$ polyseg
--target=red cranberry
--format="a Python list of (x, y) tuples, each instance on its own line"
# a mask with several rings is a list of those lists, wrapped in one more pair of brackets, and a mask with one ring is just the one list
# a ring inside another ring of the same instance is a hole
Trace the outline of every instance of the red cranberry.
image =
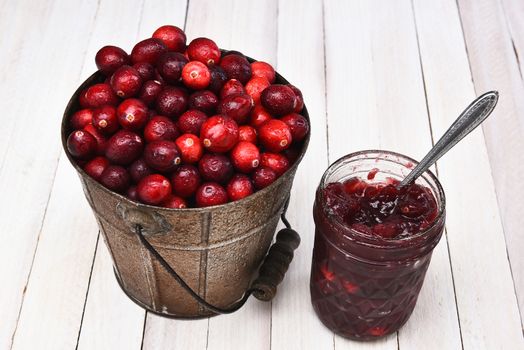
[(181, 162), (180, 153), (175, 143), (170, 141), (155, 141), (147, 144), (144, 150), (144, 159), (147, 165), (156, 170), (163, 172), (170, 172), (176, 169)]
[(293, 163), (297, 160), (301, 153), (301, 147), (293, 146), (290, 147), (282, 152), (286, 157), (289, 161), (291, 165)]
[(199, 110), (209, 115), (214, 114), (219, 101), (216, 95), (212, 92), (208, 90), (203, 90), (201, 91), (197, 91), (190, 95), (189, 100), (189, 109), (195, 109)]
[(122, 49), (118, 47), (114, 46), (103, 46), (97, 53), (95, 57), (95, 61), (98, 68), (102, 73), (108, 76), (115, 72), (119, 68), (124, 65), (129, 64), (129, 57), (127, 53)]
[(223, 69), (219, 66), (209, 66), (211, 77), (210, 83), (208, 87), (209, 89), (210, 90), (216, 94), (219, 94), (221, 89), (227, 80), (227, 76)]
[(96, 147), (96, 154), (99, 155), (104, 155), (106, 150), (108, 141), (106, 137), (97, 129), (91, 124), (87, 124), (83, 129), (83, 130), (88, 132), (95, 138), (97, 146)]
[(100, 156), (98, 156), (89, 161), (83, 168), (86, 173), (91, 177), (96, 180), (99, 181), (103, 172), (110, 164), (108, 160), (104, 157)]
[(107, 135), (110, 135), (116, 132), (120, 127), (116, 113), (116, 109), (111, 106), (104, 106), (99, 108), (98, 108), (93, 111), (93, 116), (92, 123), (98, 130)]
[(234, 171), (233, 166), (229, 158), (223, 155), (219, 154), (204, 154), (204, 155), (199, 162), (198, 167), (200, 173), (203, 179), (208, 181), (212, 181), (224, 184), (228, 182), (233, 175)]
[(228, 151), (234, 147), (238, 140), (238, 127), (236, 123), (233, 119), (223, 117), (218, 115), (208, 118), (202, 125), (200, 132), (200, 137), (204, 146), (210, 151), (223, 153)]
[(200, 131), (203, 123), (207, 120), (206, 114), (200, 111), (196, 110), (188, 110), (180, 116), (177, 123), (179, 130), (183, 133), (188, 133), (196, 135), (200, 135)]
[(211, 77), (210, 72), (206, 65), (198, 61), (191, 61), (185, 65), (182, 71), (182, 80), (185, 85), (186, 86), (192, 89), (197, 90), (205, 89), (209, 85)]
[(237, 124), (245, 124), (249, 117), (250, 112), (253, 106), (253, 99), (249, 95), (245, 94), (236, 94), (228, 96), (221, 101), (218, 106), (218, 113), (231, 118), (237, 122)]
[(161, 141), (159, 140), (173, 141), (180, 135), (175, 124), (172, 120), (166, 117), (162, 116), (153, 116), (147, 123), (144, 129), (144, 138), (146, 142)]
[(135, 63), (132, 67), (137, 70), (137, 71), (140, 75), (143, 81), (146, 81), (154, 79), (155, 75), (155, 68), (150, 64), (146, 62), (137, 62), (139, 63)]
[(192, 40), (187, 49), (188, 57), (193, 61), (198, 61), (202, 63), (207, 65), (211, 65), (218, 64), (220, 60), (221, 53), (218, 47), (215, 42), (207, 38), (197, 38)]
[(259, 61), (251, 63), (252, 75), (254, 77), (258, 77), (268, 79), (269, 83), (273, 84), (275, 80), (275, 71), (273, 67), (269, 64), (265, 62)]
[(100, 183), (109, 189), (115, 192), (120, 193), (124, 193), (129, 186), (130, 182), (130, 178), (128, 173), (126, 169), (120, 166), (113, 165), (109, 165), (102, 173), (100, 177)]
[(262, 125), (269, 120), (272, 119), (271, 115), (260, 105), (255, 105), (251, 112), (250, 121), (250, 125), (256, 128), (260, 127)]
[(182, 209), (187, 208), (187, 202), (182, 198), (177, 196), (171, 195), (168, 198), (161, 203), (161, 206), (172, 209)]
[(135, 186), (130, 186), (126, 192), (126, 196), (131, 200), (136, 201), (138, 201), (137, 187)]
[(278, 177), (276, 173), (271, 169), (264, 167), (258, 167), (260, 168), (255, 169), (251, 177), (254, 184), (255, 188), (259, 190), (264, 188), (268, 186), (274, 182)]
[(163, 77), (164, 81), (170, 84), (174, 84), (178, 83), (182, 75), (182, 71), (185, 65), (189, 62), (187, 58), (182, 54), (177, 52), (167, 52), (162, 55), (159, 59), (156, 66), (158, 73)]
[(67, 148), (69, 152), (72, 156), (76, 158), (85, 160), (90, 158), (95, 155), (97, 148), (97, 144), (96, 140), (89, 132), (82, 130), (74, 130), (69, 136), (67, 140)]
[(251, 77), (251, 67), (249, 63), (245, 57), (235, 54), (231, 54), (223, 57), (220, 63), (221, 68), (225, 71), (229, 79), (235, 79), (239, 80), (242, 84), (246, 84)]
[(177, 87), (167, 86), (160, 92), (157, 98), (156, 105), (157, 112), (161, 114), (172, 118), (180, 115), (187, 110), (188, 102), (188, 96), (186, 92), (182, 89)]
[(201, 158), (203, 154), (203, 147), (200, 140), (196, 135), (190, 134), (184, 134), (177, 138), (175, 142), (177, 146), (180, 151), (182, 161), (189, 164), (198, 162)]
[(245, 173), (249, 173), (259, 166), (260, 160), (260, 154), (259, 150), (256, 145), (252, 143), (243, 141), (237, 143), (231, 152), (230, 156), (234, 167), (238, 171)]
[(205, 207), (224, 204), (227, 203), (228, 199), (227, 193), (225, 189), (220, 185), (211, 181), (200, 186), (196, 193), (195, 199), (197, 207)]
[(105, 154), (107, 159), (116, 164), (127, 165), (131, 163), (135, 160), (140, 157), (143, 149), (143, 142), (139, 135), (133, 132), (126, 130), (120, 130), (109, 139)]
[(135, 131), (139, 130), (143, 128), (147, 122), (148, 114), (147, 107), (142, 101), (137, 99), (132, 98), (124, 100), (118, 107), (117, 110), (117, 114), (118, 120), (121, 126), (125, 129)]
[(225, 51), (222, 55), (222, 57), (224, 57), (228, 55), (236, 55), (246, 58), (244, 54), (238, 51), (234, 50), (227, 50), (229, 51)]
[(243, 174), (236, 174), (229, 182), (226, 188), (227, 193), (230, 200), (233, 201), (239, 200), (248, 196), (254, 193), (254, 187), (252, 182), (250, 178)]
[(132, 180), (134, 183), (138, 183), (141, 179), (153, 173), (153, 171), (146, 163), (143, 158), (139, 158), (132, 163), (131, 164), (128, 168), (128, 171), (130, 175)]
[(171, 25), (165, 25), (160, 27), (153, 33), (152, 37), (162, 40), (162, 41), (170, 51), (183, 52), (186, 48), (186, 36), (183, 30), (175, 26)]
[(260, 166), (268, 168), (272, 170), (279, 176), (280, 176), (289, 169), (290, 164), (288, 159), (282, 154), (265, 152), (261, 154), (260, 161)]
[(290, 130), (292, 136), (293, 142), (298, 142), (302, 140), (307, 134), (309, 130), (309, 124), (307, 120), (302, 115), (295, 113), (291, 113), (281, 118), (280, 120), (287, 124)]
[(242, 141), (250, 142), (254, 144), (258, 143), (257, 142), (257, 135), (256, 130), (252, 126), (246, 125), (241, 125), (243, 126), (239, 126), (239, 142)]
[(144, 83), (138, 96), (138, 98), (144, 102), (148, 106), (152, 106), (156, 101), (159, 95), (163, 88), (161, 83), (155, 80), (149, 80)]
[(245, 94), (246, 92), (245, 88), (244, 87), (241, 82), (236, 79), (231, 79), (227, 81), (226, 81), (224, 85), (222, 87), (220, 91), (220, 98), (223, 99), (230, 95), (237, 94)]
[(259, 135), (259, 139), (262, 145), (268, 150), (272, 152), (279, 152), (283, 150), (288, 148), (291, 144), (292, 140), (292, 136), (289, 127), (283, 121), (276, 119), (271, 119), (262, 125), (258, 130)]
[(157, 174), (153, 174), (147, 176), (140, 180), (137, 186), (137, 193), (138, 197), (142, 202), (147, 204), (156, 205), (161, 203), (167, 199), (171, 194), (172, 189), (169, 180), (165, 177), (161, 175)]
[(155, 65), (157, 60), (163, 53), (167, 51), (167, 47), (162, 40), (154, 38), (150, 38), (139, 42), (133, 48), (131, 54), (131, 60), (133, 64), (140, 62), (146, 62), (150, 64)]
[(275, 84), (268, 87), (262, 92), (261, 97), (261, 102), (264, 107), (270, 113), (274, 115), (280, 116), (288, 114), (294, 111), (296, 104), (296, 97), (292, 89), (287, 86), (279, 84)]
[(287, 86), (294, 92), (296, 99), (296, 105), (294, 111), (294, 112), (299, 113), (301, 112), (304, 106), (304, 102), (302, 92), (297, 88), (293, 85), (289, 84)]
[(103, 83), (93, 85), (86, 90), (84, 94), (83, 99), (80, 100), (86, 105), (82, 105), (82, 107), (96, 108), (105, 105), (111, 105), (115, 106), (119, 102), (118, 98), (111, 88), (109, 84)]
[(265, 78), (258, 77), (254, 77), (250, 80), (249, 80), (245, 87), (247, 94), (251, 96), (255, 104), (259, 104), (260, 102), (260, 96), (263, 90), (267, 88), (270, 84), (268, 80)]
[(72, 129), (81, 129), (85, 127), (86, 125), (91, 124), (92, 120), (93, 113), (92, 109), (81, 109), (73, 114), (70, 119), (70, 125)]
[(182, 165), (176, 170), (171, 178), (172, 188), (173, 186), (173, 192), (177, 195), (184, 198), (188, 198), (194, 195), (201, 183), (200, 175), (196, 167), (192, 165)]
[(122, 98), (127, 98), (132, 97), (138, 94), (143, 83), (142, 78), (137, 70), (130, 66), (125, 65), (116, 70), (111, 77), (110, 82), (111, 87), (118, 96)]

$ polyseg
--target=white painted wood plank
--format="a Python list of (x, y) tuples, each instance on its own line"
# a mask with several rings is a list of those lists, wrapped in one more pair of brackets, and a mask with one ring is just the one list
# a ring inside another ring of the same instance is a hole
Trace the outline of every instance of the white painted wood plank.
[[(328, 122), (330, 161), (353, 151), (376, 148), (396, 151), (420, 159), (431, 146), (431, 138), (425, 102), (423, 80), (421, 75), (414, 20), (410, 1), (374, 1), (325, 2)], [(451, 274), (445, 238), (434, 251), (431, 264), (413, 316), (399, 332), (399, 342), (406, 344), (424, 344), (424, 348), (455, 348), (461, 344), (456, 314)], [(374, 343), (354, 343), (336, 337), (336, 349), (359, 347), (366, 348), (397, 349), (397, 340), (394, 335), (382, 341)]]
[(519, 0), (501, 0), (504, 11), (505, 17), (509, 30), (517, 60), (519, 67), (521, 78), (523, 77), (522, 66), (521, 60), (524, 59), (524, 20), (523, 22), (524, 14), (524, 2)]
[[(278, 15), (278, 70), (293, 84), (301, 89), (311, 120), (312, 137), (306, 154), (296, 173), (287, 215), (289, 221), (301, 236), (301, 242), (283, 282), (279, 287), (277, 295), (273, 302), (272, 319), (271, 350), (306, 349), (333, 349), (333, 333), (324, 326), (316, 316), (310, 302), (309, 284), (311, 260), (314, 237), (314, 223), (311, 215), (315, 189), (324, 170), (327, 166), (326, 115), (324, 90), (325, 86), (322, 3), (314, 0), (303, 1), (299, 3), (284, 0), (279, 2)], [(298, 33), (308, 40), (297, 40)]]
[(524, 317), (524, 253), (524, 236), (521, 231), (524, 226), (524, 200), (524, 184), (521, 179), (521, 175), (524, 171), (521, 152), (524, 147), (524, 87), (503, 12), (500, 2), (493, 0), (483, 0), (479, 1), (459, 0), (458, 2), (476, 94), (496, 88), (500, 93), (499, 103), (492, 116), (483, 124), (483, 128), (494, 182), (506, 239), (506, 246), (512, 270), (516, 292), (520, 307), (521, 321)]

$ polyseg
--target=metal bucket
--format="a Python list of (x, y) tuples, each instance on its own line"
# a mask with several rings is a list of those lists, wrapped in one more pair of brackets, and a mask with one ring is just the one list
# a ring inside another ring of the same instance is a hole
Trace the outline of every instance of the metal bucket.
[[(200, 318), (217, 314), (203, 306), (180, 285), (141, 242), (134, 230), (140, 225), (147, 240), (162, 257), (182, 278), (192, 290), (209, 303), (221, 308), (227, 308), (239, 301), (249, 288), (271, 244), (279, 219), (289, 195), (297, 167), (305, 152), (309, 141), (309, 133), (304, 141), (300, 155), (289, 170), (268, 187), (241, 200), (222, 205), (205, 208), (169, 209), (137, 203), (104, 187), (85, 173), (67, 151), (66, 144), (69, 128), (68, 122), (71, 115), (79, 108), (78, 100), (79, 92), (91, 84), (104, 81), (104, 77), (98, 72), (88, 78), (76, 91), (67, 105), (62, 122), (62, 144), (70, 161), (77, 171), (86, 197), (94, 213), (106, 245), (111, 255), (117, 279), (125, 293), (134, 301), (145, 309), (164, 316), (180, 318)], [(288, 84), (286, 80), (277, 73), (277, 83)], [(306, 107), (301, 114), (310, 121)]]

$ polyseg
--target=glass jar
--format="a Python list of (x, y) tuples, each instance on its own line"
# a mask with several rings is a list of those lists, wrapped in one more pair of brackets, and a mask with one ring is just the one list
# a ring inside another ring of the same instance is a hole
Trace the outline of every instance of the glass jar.
[(412, 159), (393, 152), (372, 150), (350, 154), (338, 160), (325, 171), (317, 190), (313, 212), (316, 226), (310, 285), (312, 304), (318, 316), (325, 325), (339, 335), (356, 340), (366, 340), (378, 338), (395, 332), (408, 320), (415, 306), (431, 257), (432, 251), (441, 238), (445, 220), (445, 196), (440, 183), (432, 172), (427, 171), (416, 180), (417, 183), (430, 189), (437, 202), (438, 214), (435, 220), (427, 229), (414, 235), (397, 239), (387, 239), (376, 235), (363, 233), (350, 228), (329, 212), (322, 190), (331, 182), (343, 181), (352, 177), (366, 178), (369, 173), (378, 170), (373, 181), (382, 182), (391, 177), (402, 180), (417, 162)]

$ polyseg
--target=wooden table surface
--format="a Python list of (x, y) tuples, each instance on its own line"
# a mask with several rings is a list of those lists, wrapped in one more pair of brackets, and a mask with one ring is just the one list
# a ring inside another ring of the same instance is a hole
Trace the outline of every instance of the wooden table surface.
[[(520, 0), (264, 0), (207, 0), (83, 0), (0, 0), (0, 349), (250, 349), (338, 349), (524, 349), (522, 322), (524, 311), (524, 184), (522, 177), (524, 170), (524, 84), (519, 58), (524, 57), (524, 1)], [(189, 39), (208, 35), (224, 48), (235, 49), (275, 65), (280, 72), (303, 91), (312, 121), (312, 141), (295, 179), (288, 217), (304, 239), (275, 300), (271, 304), (252, 300), (241, 310), (231, 315), (195, 321), (161, 319), (139, 308), (122, 293), (114, 278), (110, 260), (75, 172), (60, 148), (59, 125), (65, 105), (77, 85), (95, 70), (94, 55), (101, 46), (113, 43), (129, 51), (138, 39), (149, 37), (155, 28), (166, 23), (185, 27)], [(345, 154), (362, 149), (389, 149), (420, 159), (464, 107), (478, 94), (495, 88), (501, 93), (499, 105), (488, 121), (439, 162), (436, 169), (447, 194), (447, 222), (445, 234), (436, 249), (413, 316), (399, 332), (375, 343), (358, 343), (335, 336), (319, 322), (312, 309), (309, 296), (309, 277), (314, 228), (311, 214), (315, 187), (328, 164)]]

